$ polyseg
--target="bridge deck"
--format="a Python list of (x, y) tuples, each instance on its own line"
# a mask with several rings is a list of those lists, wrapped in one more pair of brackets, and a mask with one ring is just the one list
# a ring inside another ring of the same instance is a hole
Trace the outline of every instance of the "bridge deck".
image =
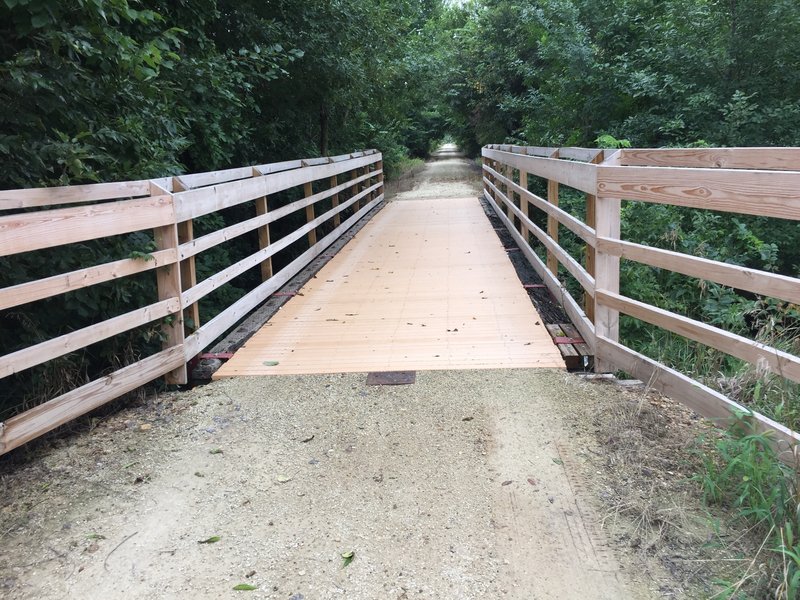
[(564, 363), (476, 198), (450, 198), (392, 201), (295, 296), (218, 371), (214, 378), (253, 375), (411, 370), (564, 367)]

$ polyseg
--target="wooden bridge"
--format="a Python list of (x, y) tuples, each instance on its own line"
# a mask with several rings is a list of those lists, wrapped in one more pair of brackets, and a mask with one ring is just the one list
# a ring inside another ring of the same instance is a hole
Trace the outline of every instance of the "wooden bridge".
[[(98, 315), (96, 323), (13, 351), (0, 358), (0, 377), (9, 377), (136, 328), (158, 327), (164, 340), (162, 349), (51, 399), (0, 423), (0, 453), (6, 452), (162, 375), (170, 383), (187, 383), (187, 364), (278, 291), (360, 220), (384, 204), (382, 156), (374, 150), (342, 156), (293, 161), (143, 181), (0, 192), (0, 256), (14, 256), (23, 266), (29, 257), (96, 240), (139, 233), (153, 242), (130, 256), (33, 278), (0, 289), (0, 310), (5, 311), (125, 278), (154, 277), (152, 302), (124, 314)], [(483, 149), (484, 195), (554, 298), (558, 299), (593, 356), (597, 372), (626, 371), (712, 419), (724, 420), (743, 408), (719, 393), (619, 343), (618, 315), (626, 314), (727, 353), (800, 383), (800, 357), (619, 294), (620, 259), (630, 260), (796, 304), (800, 303), (800, 280), (620, 240), (621, 201), (649, 202), (800, 221), (800, 149), (692, 149), (604, 151), (491, 145)], [(293, 288), (294, 297), (217, 375), (224, 376), (291, 373), (516, 367), (565, 367), (559, 351), (530, 301), (476, 197), (434, 198), (390, 202), (301, 290)], [(202, 323), (200, 301), (257, 271), (261, 283)], [(252, 250), (204, 278), (197, 277), (196, 256), (229, 246), (234, 239)], [(782, 451), (791, 452), (799, 435), (757, 413), (752, 418), (759, 429), (771, 432)], [(560, 185), (586, 194), (585, 223), (558, 206)], [(563, 227), (587, 244), (584, 259), (572, 257), (558, 242)], [(584, 289), (583, 297), (573, 298), (561, 281), (566, 272)], [(546, 184), (547, 198), (529, 191), (537, 178)]]

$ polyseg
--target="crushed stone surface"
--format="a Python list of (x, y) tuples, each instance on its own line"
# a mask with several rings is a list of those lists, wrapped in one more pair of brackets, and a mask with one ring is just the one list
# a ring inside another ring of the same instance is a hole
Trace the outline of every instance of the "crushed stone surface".
[[(234, 585), (254, 585), (253, 598), (310, 598), (651, 598), (649, 585), (621, 567), (602, 532), (591, 489), (580, 465), (583, 450), (563, 423), (561, 399), (591, 396), (592, 385), (557, 370), (419, 372), (415, 385), (367, 387), (365, 374), (261, 377), (225, 380), (156, 401), (156, 405), (117, 415), (4, 475), (1, 521), (0, 586), (5, 598), (238, 598)], [(350, 564), (341, 556), (353, 552)]]

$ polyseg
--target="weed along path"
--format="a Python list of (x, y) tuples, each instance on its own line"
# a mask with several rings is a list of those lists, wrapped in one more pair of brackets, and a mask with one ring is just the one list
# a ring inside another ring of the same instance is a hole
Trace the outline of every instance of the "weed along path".
[[(621, 550), (598, 497), (605, 488), (597, 469), (599, 451), (592, 435), (596, 405), (632, 402), (616, 387), (589, 383), (560, 369), (488, 369), (480, 370), (418, 371), (413, 385), (368, 386), (364, 372), (226, 378), (188, 392), (152, 398), (94, 422), (90, 429), (23, 451), (3, 464), (0, 512), (0, 593), (5, 598), (260, 598), (302, 600), (331, 599), (605, 599), (661, 597), (671, 578), (655, 565), (642, 570)], [(395, 203), (408, 197), (477, 196), (477, 172), (452, 151), (419, 174), (417, 188), (397, 195)]]

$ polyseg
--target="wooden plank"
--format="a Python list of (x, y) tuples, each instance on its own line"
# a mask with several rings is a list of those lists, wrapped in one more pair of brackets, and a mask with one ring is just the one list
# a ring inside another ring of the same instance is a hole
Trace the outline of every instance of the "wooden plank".
[[(315, 218), (314, 204), (312, 203), (306, 206), (305, 210), (306, 218), (306, 222), (309, 223), (313, 222)], [(313, 246), (317, 242), (316, 228), (311, 227), (309, 230), (307, 235), (309, 246)], [(313, 190), (313, 184), (310, 182), (304, 184), (304, 196), (306, 199), (314, 195)]]
[(800, 382), (800, 358), (778, 349), (723, 330), (719, 328), (649, 305), (621, 295), (598, 289), (596, 293), (597, 301), (616, 310), (721, 351), (750, 363), (769, 370), (778, 375), (796, 382)]
[[(597, 199), (594, 194), (586, 194), (586, 222), (587, 226), (594, 230), (596, 226), (596, 205)], [(587, 241), (585, 248), (586, 256), (585, 262), (587, 272), (594, 276), (596, 272), (596, 253), (594, 241)], [(584, 296), (584, 305), (587, 316), (593, 323), (595, 319), (595, 302), (591, 293), (585, 291)], [(601, 152), (594, 157), (591, 161), (594, 165), (605, 161), (608, 164), (618, 164), (619, 156), (618, 152), (612, 153), (607, 158), (605, 152)]]
[[(524, 222), (527, 228), (545, 247), (548, 251), (552, 253), (565, 268), (580, 284), (585, 290), (594, 291), (594, 280), (572, 256), (556, 243), (540, 228), (529, 219), (523, 215), (519, 208), (513, 205), (499, 189), (494, 188), (496, 197), (502, 200), (503, 204), (511, 214), (516, 215), (520, 220)], [(488, 180), (484, 180), (487, 186), (494, 187)], [(512, 222), (512, 228), (515, 229)]]
[[(181, 261), (180, 265), (181, 283), (181, 289), (188, 289), (197, 284), (195, 257), (191, 256)], [(187, 334), (200, 326), (199, 304), (194, 303), (185, 307), (183, 312), (185, 329)], [(177, 224), (178, 241), (180, 245), (189, 243), (194, 239), (193, 224), (193, 220), (188, 220)], [(185, 183), (178, 178), (174, 178), (173, 183), (173, 190), (178, 191), (182, 191), (186, 190)]]
[[(559, 324), (567, 337), (576, 338), (582, 338), (579, 331), (571, 324)], [(572, 345), (582, 357), (592, 357), (593, 359), (591, 348), (585, 343), (577, 343)]]
[(185, 305), (193, 303), (250, 269), (260, 264), (268, 258), (273, 256), (312, 231), (318, 226), (355, 203), (368, 193), (380, 186), (376, 184), (345, 202), (314, 219), (295, 231), (253, 254), (217, 272), (191, 288), (183, 291), (182, 300)]
[(596, 149), (573, 147), (557, 148), (558, 158), (575, 160), (583, 162), (596, 163), (603, 160), (604, 150), (600, 149)]
[[(177, 263), (158, 268), (156, 274), (159, 301), (179, 297), (179, 303), (172, 322), (166, 322), (162, 325), (163, 343), (164, 349), (182, 345), (185, 338), (183, 310), (184, 304), (181, 299), (181, 274), (180, 263)], [(171, 249), (177, 252), (178, 246), (178, 240), (177, 223), (166, 226), (155, 228), (154, 233), (156, 247), (160, 250)], [(166, 374), (166, 382), (172, 384), (186, 384), (188, 380), (186, 365), (182, 366)]]
[(627, 166), (649, 166), (672, 167), (777, 170), (800, 171), (800, 148), (792, 147), (744, 147), (742, 148), (704, 148), (625, 149), (621, 151), (621, 164)]
[(9, 255), (148, 229), (174, 222), (174, 209), (170, 195), (159, 195), (148, 198), (34, 212), (0, 217), (0, 256)]
[[(180, 178), (186, 189), (192, 189), (234, 181), (249, 178), (254, 176), (254, 171), (253, 167), (240, 167), (236, 168), (193, 174), (182, 175)], [(184, 190), (174, 190), (177, 191), (186, 191)]]
[[(559, 202), (559, 185), (558, 181), (547, 179), (547, 200), (550, 205), (558, 208)], [(548, 213), (547, 232), (551, 239), (557, 244), (559, 239), (559, 223), (554, 215)], [(558, 259), (552, 251), (548, 250), (546, 258), (547, 266), (554, 275), (558, 278)], [(559, 152), (557, 149), (550, 158), (559, 158)]]
[(673, 251), (655, 248), (625, 241), (600, 237), (597, 241), (598, 251), (689, 276), (712, 281), (722, 285), (744, 290), (765, 296), (781, 299), (794, 304), (800, 304), (800, 281), (796, 278), (770, 273), (741, 266), (688, 255)]
[[(596, 198), (596, 234), (613, 239), (618, 239), (620, 235), (620, 223), (621, 201), (615, 198), (600, 197)], [(613, 293), (619, 293), (620, 268), (620, 258), (613, 255), (597, 252), (595, 260), (595, 274), (594, 279), (596, 288), (607, 290)], [(619, 313), (608, 305), (600, 303), (594, 298), (594, 322), (596, 334), (614, 341), (619, 340)], [(597, 353), (595, 363), (595, 372), (612, 372), (614, 366)]]
[(255, 178), (251, 178), (174, 194), (177, 220), (182, 221), (201, 216), (253, 200), (258, 197), (268, 196), (283, 190), (302, 185), (310, 181), (325, 178), (376, 162), (380, 159), (380, 153), (342, 162), (313, 166), (270, 174)]
[(597, 184), (598, 194), (603, 196), (711, 210), (773, 217), (800, 221), (800, 172), (752, 170), (649, 167), (614, 166), (599, 165), (597, 173)]
[(491, 183), (501, 180), (515, 190), (529, 203), (553, 217), (587, 243), (594, 244), (595, 240), (595, 234), (594, 230), (588, 227), (582, 222), (562, 209), (549, 203), (544, 199), (506, 179), (490, 166), (485, 163), (484, 168), (486, 176)]
[[(712, 420), (717, 426), (724, 427), (729, 425), (731, 417), (742, 413), (746, 414), (752, 412), (712, 389), (682, 374), (603, 336), (597, 335), (596, 359), (601, 358), (615, 367), (641, 380), (647, 385), (684, 404), (701, 415)], [(751, 413), (750, 421), (755, 427), (756, 431), (768, 434), (773, 440), (782, 459), (791, 464), (795, 464), (794, 448), (800, 441), (800, 435), (758, 413)]]
[[(270, 236), (269, 223), (259, 227), (258, 228), (259, 249), (264, 250), (270, 246)], [(271, 256), (263, 260), (261, 264), (261, 278), (263, 282), (267, 280), (273, 275), (272, 258)], [(256, 199), (256, 209), (257, 217), (262, 217), (268, 214), (268, 198), (265, 196)]]
[[(338, 187), (338, 175), (332, 175), (329, 180), (329, 190), (336, 190)], [(337, 190), (332, 196), (332, 207), (335, 208), (339, 205), (339, 194)], [(334, 227), (338, 227), (341, 223), (341, 215), (337, 212), (334, 216)]]
[(548, 269), (544, 263), (533, 251), (528, 244), (514, 228), (510, 221), (493, 200), (488, 190), (484, 190), (484, 195), (501, 220), (519, 245), (523, 254), (548, 288), (553, 296), (564, 309), (573, 324), (577, 327), (585, 341), (594, 353), (594, 325), (588, 320), (580, 307)]
[[(383, 200), (383, 195), (380, 195), (346, 220), (337, 228), (323, 238), (276, 274), (269, 280), (263, 283), (204, 325), (196, 332), (186, 340), (186, 355), (187, 359), (194, 356), (225, 332), (232, 327), (293, 277), (340, 237), (342, 234)], [(345, 209), (347, 205), (343, 204), (337, 208)]]
[(597, 172), (598, 166), (584, 163), (548, 158), (542, 158), (527, 156), (487, 149), (483, 149), (483, 154), (506, 165), (525, 170), (530, 174), (548, 179), (557, 181), (562, 184), (589, 193), (596, 193), (597, 185)]
[(0, 289), (0, 310), (3, 310), (101, 283), (144, 272), (173, 263), (177, 261), (177, 253), (173, 250), (169, 249), (152, 253), (147, 260), (139, 259), (124, 259), (91, 267), (81, 269), (50, 277)]
[[(312, 372), (399, 370), (401, 364), (409, 369), (547, 367), (564, 368), (561, 357), (537, 314), (476, 198), (436, 198), (435, 207), (426, 199), (409, 199), (389, 204), (301, 290), (302, 294), (291, 299), (219, 372), (216, 376)], [(279, 364), (266, 367), (264, 360), (276, 360)]]
[(25, 208), (50, 206), (86, 202), (121, 199), (150, 195), (150, 181), (146, 180), (139, 181), (119, 182), (55, 187), (6, 190), (0, 191), (0, 210), (16, 210)]
[(195, 255), (208, 249), (251, 231), (269, 224), (307, 206), (311, 203), (316, 202), (329, 196), (333, 193), (337, 193), (353, 185), (353, 181), (346, 181), (335, 189), (331, 189), (320, 192), (310, 197), (301, 199), (289, 204), (250, 219), (237, 223), (195, 239), (186, 244), (182, 244), (180, 248), (180, 257), (184, 258)]
[(184, 363), (183, 349), (178, 345), (125, 367), (105, 377), (101, 378), (37, 406), (0, 424), (0, 453), (5, 453), (72, 420), (97, 408), (108, 402), (149, 382), (168, 372), (178, 368)]
[[(530, 204), (527, 195), (522, 192), (529, 190), (528, 189), (528, 175), (526, 171), (520, 169), (519, 174), (519, 185), (517, 189), (519, 196), (520, 209), (524, 216), (530, 219)], [(525, 220), (520, 220), (520, 233), (525, 240), (529, 241), (530, 231), (527, 227)]]
[(171, 298), (69, 333), (0, 357), (0, 379), (64, 355), (124, 332), (164, 317), (179, 310), (180, 302), (178, 298)]

